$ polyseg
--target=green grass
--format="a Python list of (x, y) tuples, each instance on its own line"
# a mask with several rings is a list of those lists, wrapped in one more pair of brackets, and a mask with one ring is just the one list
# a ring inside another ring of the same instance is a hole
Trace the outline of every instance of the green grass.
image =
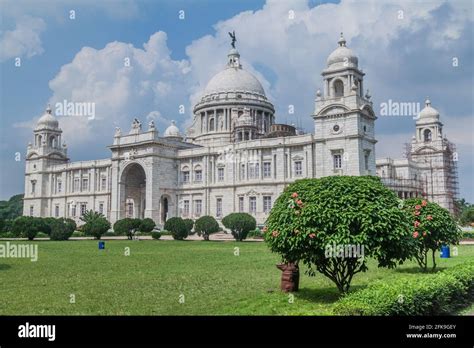
[[(38, 241), (39, 257), (37, 262), (32, 262), (28, 259), (0, 258), (0, 315), (231, 315), (331, 315), (333, 306), (339, 295), (334, 285), (322, 275), (311, 277), (302, 274), (300, 283), (301, 291), (295, 294), (294, 302), (289, 304), (289, 295), (279, 292), (280, 272), (274, 265), (279, 261), (278, 255), (271, 254), (264, 243), (248, 242), (154, 241), (128, 241), (122, 240), (106, 241), (106, 250), (98, 251), (96, 240), (62, 242)], [(374, 261), (370, 259), (368, 272), (356, 275), (352, 284), (352, 292), (360, 289), (377, 279), (389, 279), (393, 277), (423, 277), (415, 263), (410, 262), (395, 270), (379, 269)], [(449, 259), (437, 259), (439, 270), (474, 258), (474, 246), (459, 246), (459, 256)], [(240, 247), (240, 256), (234, 256), (234, 247)], [(71, 294), (75, 295), (76, 304), (69, 303)], [(130, 247), (130, 256), (124, 256), (125, 247)], [(179, 304), (179, 297), (182, 293), (185, 303)]]

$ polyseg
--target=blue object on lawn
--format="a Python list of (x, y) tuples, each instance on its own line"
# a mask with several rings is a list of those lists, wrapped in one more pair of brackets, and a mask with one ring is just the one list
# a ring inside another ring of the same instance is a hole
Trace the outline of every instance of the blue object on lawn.
[(105, 249), (105, 242), (103, 241), (99, 241), (98, 246), (100, 250)]
[(450, 258), (450, 250), (449, 246), (442, 245), (441, 250), (440, 257), (443, 258)]

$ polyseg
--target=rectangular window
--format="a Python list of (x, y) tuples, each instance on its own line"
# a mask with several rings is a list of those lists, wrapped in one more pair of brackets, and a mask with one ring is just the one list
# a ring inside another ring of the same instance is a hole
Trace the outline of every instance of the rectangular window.
[(271, 196), (263, 196), (263, 209), (265, 213), (269, 213), (272, 207), (271, 204)]
[(189, 214), (189, 200), (184, 200), (183, 209), (183, 214), (184, 216), (188, 216)]
[(248, 167), (249, 169), (249, 179), (253, 179), (258, 178), (259, 164), (257, 163), (249, 163)]
[(102, 177), (101, 180), (101, 191), (106, 191), (106, 177)]
[(32, 216), (34, 215), (34, 206), (30, 206), (30, 210), (29, 215)]
[(222, 198), (217, 198), (216, 201), (216, 216), (218, 217), (222, 217)]
[(82, 217), (86, 212), (87, 210), (87, 204), (85, 203), (81, 203), (80, 206), (80, 213)]
[(99, 212), (100, 214), (104, 214), (104, 203), (100, 202), (102, 203), (99, 203)]
[(270, 178), (271, 176), (271, 162), (264, 162), (263, 165), (263, 177), (266, 178)]
[(82, 191), (87, 191), (88, 189), (88, 185), (89, 183), (87, 178), (83, 178), (82, 181)]
[(133, 217), (133, 213), (134, 207), (132, 202), (128, 202), (127, 205), (127, 215), (128, 215), (127, 217), (131, 218)]
[(240, 168), (240, 180), (245, 180), (245, 164), (242, 164)]
[(59, 205), (55, 205), (55, 217), (59, 217)]
[(67, 203), (66, 217), (69, 217), (71, 206), (71, 204), (69, 203)]
[(72, 211), (71, 215), (74, 217), (76, 217), (76, 205), (72, 205)]
[(342, 167), (342, 155), (340, 154), (335, 154), (334, 153), (333, 158), (334, 169), (341, 169)]
[(58, 193), (61, 193), (62, 191), (62, 181), (60, 180), (58, 180), (57, 185), (57, 189)]
[(255, 214), (256, 212), (256, 197), (249, 197), (249, 210), (250, 214)]
[(189, 171), (183, 171), (182, 174), (182, 178), (184, 183), (188, 183), (189, 181), (190, 175)]
[(224, 168), (218, 168), (218, 181), (224, 181)]
[(196, 216), (200, 216), (202, 213), (202, 200), (195, 200), (194, 202), (195, 214)]
[(244, 212), (244, 197), (239, 197), (239, 212)]
[(294, 162), (295, 176), (302, 176), (303, 172), (302, 167), (302, 161), (296, 161)]
[(195, 181), (197, 182), (201, 182), (202, 180), (202, 170), (196, 170), (195, 173)]
[(72, 191), (76, 192), (80, 190), (80, 182), (79, 178), (75, 178), (74, 181), (74, 190)]
[(365, 165), (365, 170), (367, 170), (368, 172), (369, 168), (369, 153), (367, 152), (366, 151), (364, 155)]
[(32, 180), (31, 183), (31, 193), (34, 194), (35, 192), (36, 185), (36, 181), (34, 180)]

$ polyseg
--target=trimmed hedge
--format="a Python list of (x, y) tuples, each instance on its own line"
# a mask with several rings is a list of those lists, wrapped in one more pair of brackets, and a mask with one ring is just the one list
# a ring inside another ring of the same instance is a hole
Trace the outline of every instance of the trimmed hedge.
[(151, 235), (153, 239), (157, 240), (161, 238), (161, 233), (159, 232), (152, 232)]
[(394, 279), (389, 282), (377, 282), (363, 290), (347, 295), (337, 302), (333, 310), (335, 314), (342, 315), (402, 316), (407, 315), (446, 315), (453, 314), (459, 309), (470, 304), (474, 299), (474, 262), (458, 265), (444, 271), (414, 279)]

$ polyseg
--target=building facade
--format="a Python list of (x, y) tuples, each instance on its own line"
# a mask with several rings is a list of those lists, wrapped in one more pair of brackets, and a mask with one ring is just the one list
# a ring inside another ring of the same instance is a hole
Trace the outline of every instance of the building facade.
[[(102, 160), (71, 162), (67, 156), (67, 147), (62, 141), (59, 123), (49, 107), (39, 120), (34, 131), (34, 143), (29, 143), (26, 157), (24, 215), (66, 217), (77, 221), (84, 212), (91, 209), (104, 214), (112, 223), (124, 217), (151, 218), (160, 226), (170, 217), (178, 216), (195, 219), (204, 215), (211, 215), (219, 219), (232, 212), (249, 212), (261, 223), (265, 221), (275, 200), (288, 184), (302, 178), (315, 178), (333, 175), (380, 175), (386, 182), (412, 178), (415, 174), (429, 181), (425, 186), (425, 190), (431, 189), (433, 199), (449, 208), (452, 197), (443, 194), (445, 188), (425, 174), (428, 169), (433, 171), (434, 161), (444, 157), (448, 147), (447, 140), (441, 138), (441, 124), (438, 116), (425, 110), (417, 125), (417, 136), (413, 141), (411, 158), (405, 161), (375, 160), (375, 115), (369, 93), (363, 90), (364, 74), (358, 67), (358, 59), (341, 35), (338, 46), (328, 57), (327, 66), (322, 73), (324, 88), (316, 93), (314, 119), (314, 133), (303, 134), (290, 125), (275, 124), (275, 110), (258, 79), (242, 67), (239, 53), (234, 47), (229, 51), (225, 68), (210, 80), (201, 99), (194, 107), (193, 123), (184, 136), (173, 122), (161, 136), (152, 121), (144, 128), (139, 120), (134, 119), (128, 134), (117, 128), (110, 147), (112, 157)], [(402, 192), (413, 192), (418, 195), (426, 191), (403, 186)], [(436, 172), (441, 178), (442, 170)]]

